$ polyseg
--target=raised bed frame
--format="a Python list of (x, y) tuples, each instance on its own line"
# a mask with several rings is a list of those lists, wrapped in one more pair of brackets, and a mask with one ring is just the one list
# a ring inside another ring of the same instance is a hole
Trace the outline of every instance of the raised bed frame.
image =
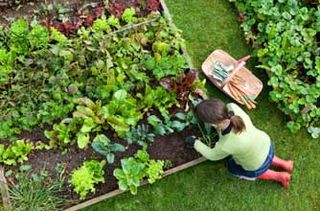
[[(94, 198), (83, 202), (68, 208), (63, 211), (74, 211), (85, 208), (92, 205), (102, 201), (118, 195), (124, 192), (126, 192), (119, 189), (115, 190), (107, 193)], [(203, 157), (201, 157), (196, 159), (165, 171), (163, 177), (165, 177), (175, 173), (181, 171), (199, 164), (207, 160)], [(124, 31), (137, 28), (142, 26), (147, 25), (155, 21), (157, 19), (153, 19), (144, 22), (127, 26), (124, 27), (116, 31), (110, 33), (106, 36), (111, 35), (116, 33), (120, 33)], [(163, 13), (164, 17), (168, 19), (169, 23), (173, 28), (177, 30), (177, 28), (173, 22), (172, 17), (164, 1), (165, 0), (159, 0), (160, 3), (163, 10)], [(5, 196), (7, 192), (7, 187), (6, 182), (4, 177), (4, 180), (0, 180), (1, 189), (2, 197), (8, 200), (6, 204), (10, 205), (10, 200)], [(194, 68), (194, 66), (190, 56), (185, 48), (184, 49), (183, 47), (182, 52), (186, 59), (188, 64), (189, 68)], [(148, 182), (149, 181), (146, 180), (142, 181), (141, 186), (144, 185), (148, 184)]]

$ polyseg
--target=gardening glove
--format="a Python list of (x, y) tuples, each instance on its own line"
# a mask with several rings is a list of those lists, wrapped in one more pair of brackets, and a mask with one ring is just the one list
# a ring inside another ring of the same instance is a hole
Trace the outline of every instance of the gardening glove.
[(196, 136), (188, 136), (187, 138), (186, 136), (185, 142), (187, 146), (187, 147), (192, 148), (194, 147), (195, 142), (197, 138)]

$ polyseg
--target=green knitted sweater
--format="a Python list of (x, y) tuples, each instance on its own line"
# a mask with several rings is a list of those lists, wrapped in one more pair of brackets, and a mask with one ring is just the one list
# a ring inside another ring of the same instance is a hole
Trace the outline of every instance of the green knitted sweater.
[(247, 129), (239, 134), (235, 134), (233, 130), (229, 133), (225, 135), (221, 135), (221, 131), (218, 131), (219, 136), (219, 140), (216, 144), (214, 148), (210, 148), (199, 140), (195, 142), (194, 148), (205, 157), (210, 160), (219, 160), (231, 155), (237, 164), (243, 167), (245, 170), (252, 171), (259, 169), (265, 161), (267, 156), (269, 152), (271, 142), (269, 136), (264, 132), (258, 129), (253, 125), (249, 116), (237, 105), (233, 103), (229, 103), (227, 107), (229, 111), (233, 111), (234, 113), (242, 118)]

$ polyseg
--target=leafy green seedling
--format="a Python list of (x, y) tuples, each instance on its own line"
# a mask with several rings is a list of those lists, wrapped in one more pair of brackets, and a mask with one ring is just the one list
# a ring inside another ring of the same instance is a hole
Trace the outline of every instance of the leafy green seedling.
[(107, 137), (105, 135), (101, 134), (96, 136), (91, 145), (94, 150), (100, 154), (106, 157), (108, 163), (114, 163), (115, 155), (114, 153), (119, 152), (123, 152), (125, 151), (125, 147), (123, 145), (116, 143), (111, 143), (111, 140)]

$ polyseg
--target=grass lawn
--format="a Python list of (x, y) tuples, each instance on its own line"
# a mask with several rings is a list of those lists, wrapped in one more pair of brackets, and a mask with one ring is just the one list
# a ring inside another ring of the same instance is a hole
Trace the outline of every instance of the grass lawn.
[[(319, 169), (320, 157), (319, 140), (312, 139), (305, 131), (301, 131), (297, 134), (291, 134), (285, 125), (285, 116), (278, 111), (275, 104), (268, 101), (268, 88), (266, 84), (263, 93), (259, 96), (257, 109), (248, 112), (256, 126), (264, 130), (271, 136), (276, 148), (276, 154), (281, 157), (295, 159), (295, 168), (290, 188), (286, 191), (277, 183), (269, 181), (259, 181), (251, 182), (239, 180), (230, 175), (225, 168), (223, 161), (217, 162), (207, 162), (163, 179), (157, 183), (139, 188), (138, 195), (134, 196), (128, 192), (85, 209), (89, 211), (98, 210), (139, 210), (143, 211), (160, 210), (187, 210), (266, 210), (320, 210), (320, 173)], [(201, 64), (214, 49), (220, 48), (225, 50), (237, 58), (251, 53), (250, 47), (246, 44), (238, 23), (236, 12), (232, 4), (225, 0), (165, 0), (176, 24), (182, 30), (184, 37), (187, 41), (188, 50), (196, 67), (200, 69)], [(263, 71), (255, 68), (255, 61), (251, 61), (248, 66), (254, 73), (266, 83), (267, 77)], [(214, 86), (207, 86), (211, 96), (219, 96), (227, 102), (232, 100), (222, 95)]]

